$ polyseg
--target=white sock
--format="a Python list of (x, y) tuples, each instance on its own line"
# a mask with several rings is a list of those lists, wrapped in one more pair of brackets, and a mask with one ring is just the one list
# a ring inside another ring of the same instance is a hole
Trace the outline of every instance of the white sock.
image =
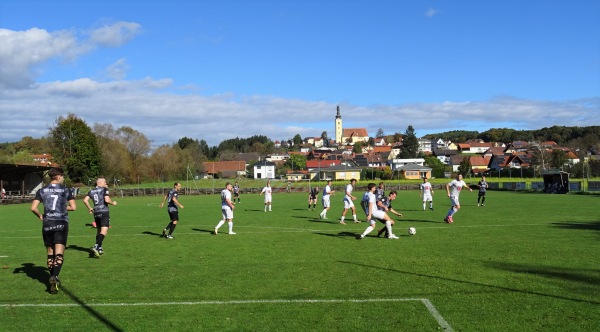
[(229, 230), (230, 233), (233, 232), (233, 222), (231, 221), (228, 222)]
[(341, 222), (344, 222), (345, 218), (345, 216), (342, 216), (341, 218)]
[(423, 210), (427, 209), (426, 208), (426, 204), (427, 203), (423, 202)]
[(357, 221), (357, 217), (356, 214), (353, 214), (353, 217), (354, 221)]
[(272, 211), (271, 205), (267, 206), (269, 207), (269, 211)]
[(386, 221), (385, 226), (388, 232), (388, 236), (390, 236), (394, 233), (392, 233), (392, 228), (391, 221)]
[(215, 228), (218, 229), (225, 223), (225, 222), (224, 218), (222, 221), (221, 219)]
[(362, 237), (364, 237), (372, 231), (373, 231), (374, 227), (372, 226), (368, 226), (370, 227), (366, 227), (368, 228), (363, 232)]

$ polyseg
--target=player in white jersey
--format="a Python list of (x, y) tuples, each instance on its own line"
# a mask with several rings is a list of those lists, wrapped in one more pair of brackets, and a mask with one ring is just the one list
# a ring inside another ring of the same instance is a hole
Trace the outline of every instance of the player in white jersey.
[(265, 195), (264, 202), (264, 211), (266, 212), (268, 206), (268, 211), (271, 212), (272, 210), (271, 204), (272, 202), (272, 190), (271, 186), (270, 181), (267, 181), (267, 185), (264, 187), (259, 195)]
[(431, 183), (429, 183), (427, 177), (423, 177), (423, 182), (420, 186), (420, 197), (422, 197), (423, 211), (427, 210), (426, 209), (426, 202), (429, 201), (430, 203), (429, 209), (433, 210), (433, 201), (432, 196), (434, 193), (433, 187), (432, 187)]
[(330, 197), (331, 195), (335, 195), (335, 191), (333, 190), (332, 189), (332, 181), (328, 180), (322, 194), (322, 201), (324, 209), (323, 210), (319, 215), (321, 219), (327, 219), (327, 212), (330, 208), (331, 203), (330, 202)]
[(447, 215), (444, 220), (445, 222), (449, 223), (453, 223), (453, 216), (460, 208), (459, 197), (460, 193), (463, 188), (469, 189), (472, 193), (472, 189), (467, 186), (463, 179), (462, 174), (458, 174), (456, 179), (452, 181), (446, 185), (447, 194), (451, 201), (451, 207)]
[(372, 231), (373, 231), (375, 227), (376, 219), (384, 223), (385, 223), (389, 235), (388, 236), (389, 239), (398, 239), (398, 237), (392, 233), (392, 222), (391, 218), (387, 215), (385, 211), (377, 208), (375, 192), (376, 187), (376, 183), (369, 183), (367, 189), (361, 201), (361, 205), (367, 216), (367, 222), (369, 222), (369, 225), (363, 233), (356, 236), (356, 239), (362, 239)]
[(353, 202), (357, 198), (351, 194), (357, 181), (356, 179), (351, 179), (349, 184), (346, 187), (345, 195), (343, 201), (344, 205), (344, 209), (341, 216), (340, 224), (346, 225), (345, 221), (344, 223), (346, 213), (348, 209), (351, 209), (354, 222), (357, 223), (361, 223), (357, 219), (356, 213), (356, 209), (354, 204)]
[(214, 235), (218, 235), (218, 229), (227, 221), (229, 228), (228, 234), (233, 235), (237, 234), (233, 232), (233, 211), (235, 207), (231, 199), (231, 195), (232, 185), (228, 182), (225, 189), (221, 193), (221, 206), (222, 218), (214, 229)]

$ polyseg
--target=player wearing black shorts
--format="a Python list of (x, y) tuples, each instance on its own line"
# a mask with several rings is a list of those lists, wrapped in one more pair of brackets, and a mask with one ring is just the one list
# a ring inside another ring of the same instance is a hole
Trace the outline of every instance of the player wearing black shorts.
[[(62, 185), (64, 181), (63, 170), (59, 168), (52, 168), (47, 172), (51, 180), (49, 185), (38, 190), (30, 208), (34, 215), (42, 221), (42, 232), (44, 244), (47, 249), (47, 265), (50, 273), (49, 284), (49, 291), (52, 295), (58, 293), (60, 282), (58, 278), (64, 263), (64, 251), (67, 243), (69, 226), (68, 219), (68, 211), (76, 211), (76, 204), (71, 190)], [(44, 214), (40, 213), (38, 207), (41, 202), (44, 206)]]
[[(109, 194), (107, 182), (104, 178), (101, 177), (96, 180), (96, 188), (92, 189), (84, 199), (84, 204), (87, 206), (89, 213), (94, 215), (94, 220), (97, 226), (96, 243), (92, 248), (92, 252), (95, 257), (98, 258), (103, 254), (103, 241), (107, 234), (110, 224), (109, 208), (108, 205), (117, 205), (117, 201), (112, 201)], [(93, 202), (95, 206), (92, 208), (89, 203), (90, 198)]]
[(233, 187), (233, 204), (235, 204), (235, 201), (237, 197), (237, 202), (240, 203), (240, 188), (238, 184), (238, 182), (237, 181)]
[(160, 209), (163, 207), (165, 202), (168, 202), (168, 211), (170, 219), (170, 223), (166, 226), (162, 233), (162, 236), (168, 239), (173, 239), (172, 233), (173, 233), (177, 224), (179, 219), (178, 208), (179, 207), (183, 209), (185, 207), (178, 202), (178, 192), (181, 188), (181, 183), (176, 182), (173, 189), (169, 191), (167, 195), (165, 195), (163, 201), (160, 205)]
[(319, 189), (318, 187), (314, 187), (309, 191), (308, 206), (308, 210), (311, 210), (311, 203), (312, 205), (312, 210), (314, 211), (316, 207), (317, 199), (319, 193)]

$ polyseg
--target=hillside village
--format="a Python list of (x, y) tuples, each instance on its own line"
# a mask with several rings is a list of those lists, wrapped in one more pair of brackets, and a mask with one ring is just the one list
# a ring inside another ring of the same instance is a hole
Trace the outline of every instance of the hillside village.
[[(267, 179), (282, 178), (292, 181), (329, 179), (338, 180), (361, 179), (361, 170), (364, 177), (369, 177), (369, 170), (385, 174), (390, 178), (415, 179), (437, 177), (449, 177), (460, 170), (461, 164), (465, 164), (469, 176), (500, 176), (505, 173), (509, 176), (530, 177), (551, 167), (550, 161), (554, 151), (561, 151), (562, 165), (572, 167), (581, 162), (581, 158), (569, 148), (560, 146), (554, 141), (535, 142), (517, 141), (507, 143), (503, 142), (486, 142), (480, 139), (474, 139), (461, 142), (453, 142), (448, 140), (419, 138), (416, 158), (399, 158), (404, 146), (402, 135), (397, 142), (388, 142), (385, 137), (372, 138), (365, 128), (344, 128), (339, 106), (335, 118), (335, 139), (328, 140), (324, 137), (305, 137), (298, 151), (262, 156), (255, 153), (239, 153), (239, 161), (204, 162), (204, 177), (220, 176), (225, 177), (245, 176), (248, 171), (250, 177)], [(278, 176), (277, 169), (288, 162), (293, 155), (299, 155), (306, 158), (306, 168), (293, 168)], [(592, 160), (600, 160), (600, 151), (591, 149), (585, 152), (585, 158)], [(294, 143), (290, 140), (286, 142), (275, 141), (275, 148), (285, 147), (290, 148)], [(439, 162), (436, 173), (435, 167), (425, 160), (434, 156)], [(361, 151), (355, 151), (358, 142)]]

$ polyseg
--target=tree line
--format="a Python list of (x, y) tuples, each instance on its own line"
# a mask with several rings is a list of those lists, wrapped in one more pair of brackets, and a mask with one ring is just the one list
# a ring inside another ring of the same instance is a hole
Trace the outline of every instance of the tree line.
[[(219, 161), (236, 160), (239, 153), (254, 152), (260, 155), (283, 153), (299, 149), (303, 141), (299, 133), (289, 140), (282, 140), (282, 147), (276, 147), (273, 141), (266, 136), (258, 135), (247, 138), (234, 138), (225, 140), (216, 146), (209, 146), (204, 139), (182, 137), (176, 143), (162, 145), (153, 149), (151, 140), (142, 133), (128, 126), (116, 128), (111, 123), (95, 123), (90, 127), (85, 121), (73, 114), (57, 118), (45, 137), (35, 138), (29, 136), (23, 137), (20, 142), (0, 143), (0, 163), (30, 164), (32, 160), (31, 155), (47, 153), (51, 154), (55, 163), (64, 167), (72, 184), (78, 183), (87, 184), (101, 174), (111, 181), (119, 181), (123, 183), (136, 183), (146, 181), (169, 181), (199, 174), (203, 171), (203, 163), (207, 161)], [(475, 131), (454, 131), (424, 136), (428, 138), (440, 138), (458, 143), (471, 139), (479, 139), (509, 143), (518, 140), (556, 141), (560, 145), (569, 146), (582, 155), (592, 147), (600, 151), (600, 126), (582, 127), (555, 127), (528, 131), (508, 129), (491, 129), (482, 133)], [(399, 158), (418, 158), (418, 140), (415, 129), (410, 125), (403, 134), (385, 135), (383, 129), (377, 130), (377, 137), (383, 137), (390, 143), (402, 141), (402, 149)], [(277, 174), (284, 174), (289, 170), (306, 169), (306, 156), (293, 155), (290, 159), (278, 167)], [(444, 165), (434, 157), (426, 157), (427, 164), (440, 172), (444, 172)], [(364, 174), (382, 178), (392, 175), (383, 170), (366, 170)], [(366, 143), (360, 142), (355, 143), (354, 152), (361, 153), (363, 145), (373, 145), (374, 137)], [(321, 138), (327, 138), (327, 133), (323, 131)]]

